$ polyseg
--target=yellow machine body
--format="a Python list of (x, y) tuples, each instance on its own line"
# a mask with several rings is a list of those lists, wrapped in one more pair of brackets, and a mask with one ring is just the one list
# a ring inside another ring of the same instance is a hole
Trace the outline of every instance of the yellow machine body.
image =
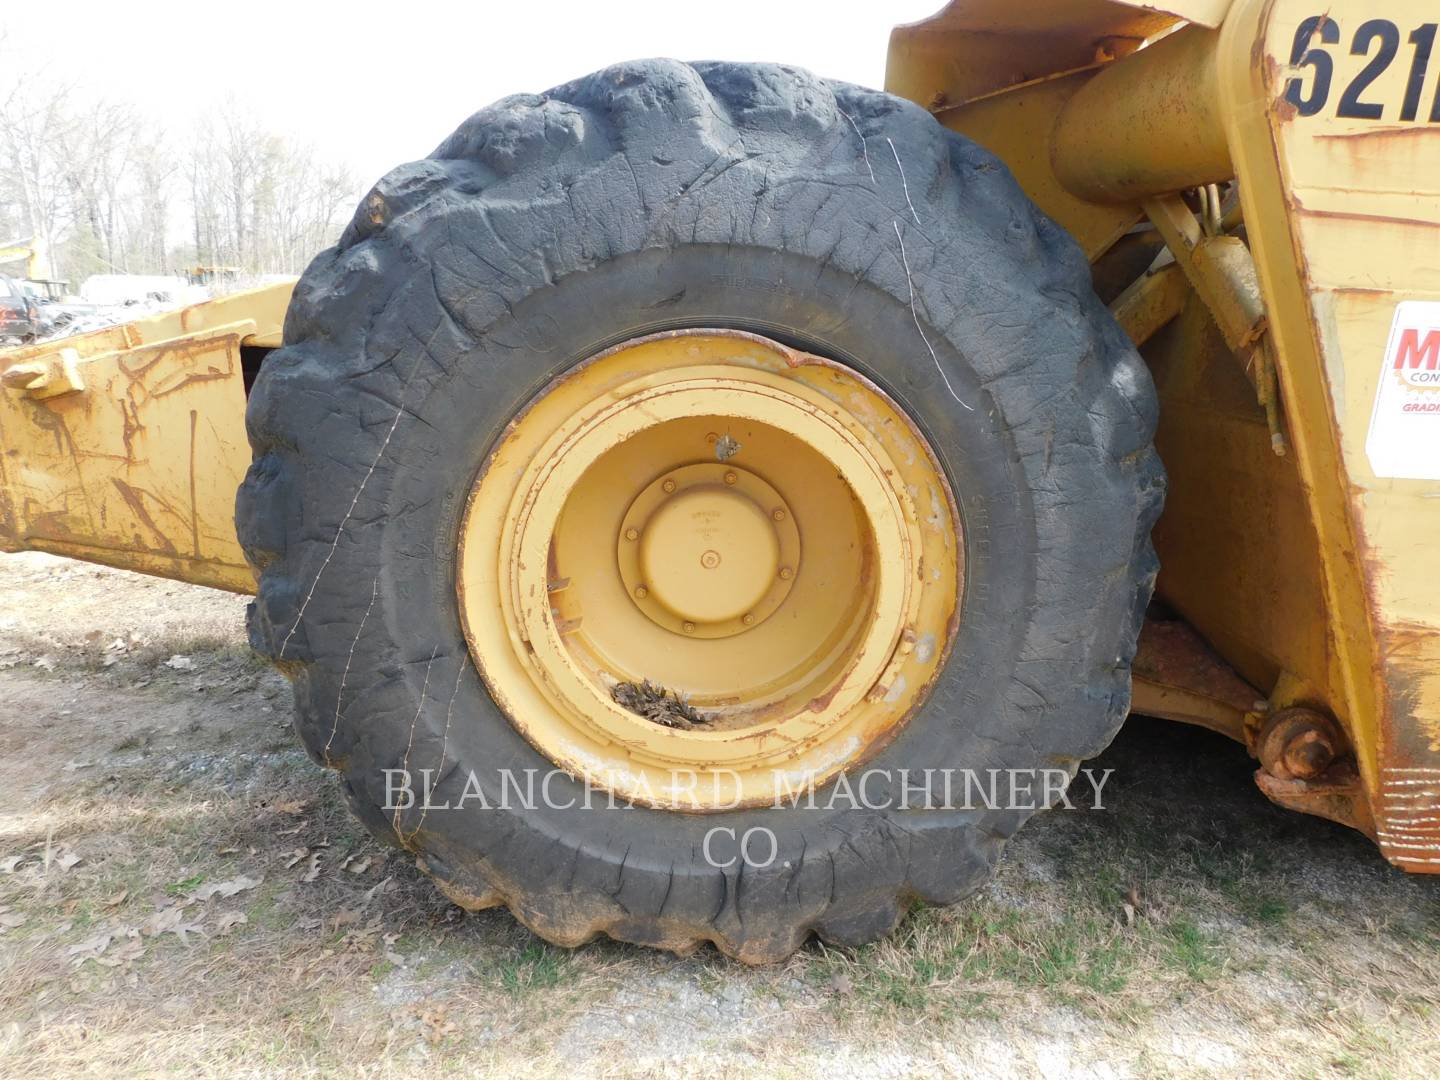
[[(1093, 262), (1097, 287), (1152, 368), (1162, 408), (1157, 444), (1171, 480), (1166, 511), (1156, 531), (1162, 607), (1147, 624), (1135, 666), (1135, 711), (1204, 725), (1243, 741), (1261, 761), (1256, 782), (1277, 803), (1340, 820), (1373, 836), (1389, 860), (1412, 871), (1440, 872), (1440, 576), (1431, 571), (1440, 518), (1440, 65), (1435, 9), (1419, 1), (1175, 0), (1146, 4), (1106, 0), (957, 0), (930, 20), (895, 30), (886, 85), (1003, 158), (1030, 196), (1073, 235)], [(254, 587), (233, 533), (233, 493), (250, 460), (242, 426), (247, 374), (278, 339), (290, 285), (278, 285), (96, 333), (0, 354), (0, 548), (38, 549), (240, 591)]]
[[(1037, 203), (1074, 234), (1095, 263), (1097, 284), (1114, 274), (1122, 245), (1147, 229), (1168, 251), (1111, 304), (1152, 368), (1162, 404), (1157, 445), (1171, 477), (1166, 509), (1155, 536), (1162, 563), (1158, 594), (1184, 624), (1149, 624), (1137, 665), (1135, 709), (1204, 724), (1245, 740), (1267, 765), (1256, 777), (1271, 799), (1339, 819), (1373, 834), (1390, 860), (1413, 871), (1440, 871), (1440, 576), (1432, 571), (1440, 520), (1440, 72), (1434, 7), (1414, 0), (1317, 5), (1305, 0), (1210, 0), (1148, 4), (1076, 0), (1035, 5), (959, 0), (927, 22), (896, 29), (886, 83), (1002, 157)], [(1299, 780), (1264, 754), (1267, 722), (1294, 706), (1338, 721), (1349, 760)], [(1239, 204), (1206, 216), (1204, 191), (1234, 179)], [(1245, 686), (1260, 697), (1246, 709)]]
[(68, 338), (0, 352), (0, 550), (34, 549), (241, 592), (253, 591), (254, 580), (234, 533), (234, 500), (251, 458), (244, 428), (246, 357), (278, 345), (293, 283), (285, 282)]

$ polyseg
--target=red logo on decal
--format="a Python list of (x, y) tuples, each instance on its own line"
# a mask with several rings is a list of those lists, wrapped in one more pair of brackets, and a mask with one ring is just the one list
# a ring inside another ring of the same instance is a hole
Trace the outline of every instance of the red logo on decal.
[(1440, 364), (1440, 330), (1434, 329), (1428, 331), (1422, 344), (1419, 334), (1419, 330), (1415, 328), (1407, 328), (1402, 332), (1395, 361), (1395, 370), (1403, 370), (1408, 366), (1412, 370), (1419, 369), (1423, 364), (1426, 371), (1435, 371)]

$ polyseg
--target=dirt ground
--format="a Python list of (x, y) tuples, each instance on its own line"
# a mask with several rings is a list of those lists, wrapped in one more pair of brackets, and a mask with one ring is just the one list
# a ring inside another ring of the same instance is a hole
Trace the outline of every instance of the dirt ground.
[(1435, 1076), (1440, 1073), (1440, 877), (1410, 878), (1388, 867), (1365, 839), (1338, 826), (1273, 809), (1253, 787), (1245, 754), (1218, 736), (1135, 719), (1095, 766), (1117, 770), (1105, 790), (1106, 809), (1045, 814), (1021, 831), (994, 881), (964, 905), (915, 912), (889, 941), (856, 951), (810, 946), (782, 967), (749, 970), (710, 952), (683, 959), (604, 941), (571, 953), (544, 945), (501, 910), (468, 915), (444, 901), (404, 856), (368, 838), (344, 811), (334, 777), (309, 762), (289, 727), (289, 687), (245, 649), (242, 598), (33, 554), (0, 557), (0, 1075), (59, 1075), (426, 1075), (757, 1076)]

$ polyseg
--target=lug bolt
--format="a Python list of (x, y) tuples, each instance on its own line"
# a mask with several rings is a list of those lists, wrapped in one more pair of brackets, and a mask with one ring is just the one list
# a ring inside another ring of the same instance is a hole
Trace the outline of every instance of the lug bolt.
[(688, 634), (693, 634), (696, 629), (695, 623), (686, 620), (683, 624), (683, 631)]
[(792, 568), (788, 566), (782, 566), (779, 571), (779, 577), (783, 580), (790, 580), (793, 576), (794, 572)]
[(662, 484), (663, 491), (670, 494), (676, 490), (676, 482), (672, 479), (666, 479)]
[(734, 485), (738, 479), (737, 475), (732, 471), (728, 471), (723, 475), (724, 483), (728, 485)]
[(634, 596), (638, 599), (645, 599), (648, 595), (648, 588), (644, 585), (638, 585), (634, 590)]
[(775, 508), (772, 512), (771, 516), (774, 521), (779, 522), (785, 520), (786, 514), (784, 510), (780, 508)]
[(639, 537), (639, 532), (637, 528), (632, 527), (626, 529), (625, 538), (629, 541), (636, 541)]
[(742, 623), (747, 626), (753, 624), (755, 620), (754, 614), (746, 613), (742, 618)]

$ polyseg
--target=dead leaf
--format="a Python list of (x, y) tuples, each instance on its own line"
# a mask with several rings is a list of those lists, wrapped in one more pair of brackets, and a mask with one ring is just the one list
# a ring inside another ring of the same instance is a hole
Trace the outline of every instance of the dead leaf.
[(316, 880), (320, 873), (320, 864), (322, 852), (318, 850), (310, 854), (309, 861), (309, 866), (307, 871), (302, 877), (302, 882), (312, 882)]
[(32, 666), (43, 669), (48, 672), (54, 672), (57, 663), (55, 659), (47, 655), (40, 657), (34, 661)]
[(832, 992), (844, 996), (853, 994), (853, 984), (848, 974), (841, 972), (836, 972), (829, 978), (829, 987)]
[(72, 958), (73, 965), (79, 967), (85, 960), (99, 957), (109, 946), (114, 936), (114, 932), (106, 930), (101, 932), (90, 938), (67, 949), (67, 955)]
[(291, 836), (297, 834), (306, 826), (307, 822), (302, 820), (295, 826), (289, 829), (276, 831), (276, 836)]
[(54, 859), (54, 863), (63, 871), (67, 871), (77, 864), (81, 861), (81, 857), (77, 855), (67, 847), (61, 849)]
[(356, 875), (365, 873), (371, 865), (371, 856), (359, 853), (352, 853), (345, 858), (341, 865), (341, 869)]
[(217, 924), (217, 936), (227, 936), (234, 927), (248, 924), (248, 918), (244, 913), (236, 911), (229, 911), (221, 914)]
[(20, 855), (8, 856), (0, 860), (0, 873), (9, 874), (14, 873), (24, 858), (24, 854)]
[(129, 890), (127, 888), (108, 898), (102, 900), (102, 906), (107, 907), (114, 907), (118, 906), (126, 900), (129, 894)]
[(424, 1028), (424, 1034), (427, 1042), (436, 1045), (459, 1030), (457, 1024), (448, 1018), (447, 1007), (443, 1005), (415, 1007), (415, 1012)]
[(292, 868), (309, 854), (309, 849), (305, 847), (301, 847), (293, 850), (288, 853), (289, 857), (284, 866), (285, 870)]
[(98, 965), (111, 968), (127, 966), (144, 955), (145, 947), (138, 930), (131, 928), (125, 931), (124, 940), (106, 954), (92, 957)]
[(7, 910), (0, 913), (0, 931), (16, 928), (23, 925), (27, 922), (28, 917), (21, 913)]
[(364, 895), (362, 902), (362, 906), (367, 906), (378, 896), (390, 890), (393, 878), (387, 877), (367, 891)]
[(173, 933), (179, 938), (182, 944), (188, 944), (188, 935), (193, 932), (203, 938), (207, 935), (199, 923), (184, 921), (184, 908), (178, 905), (157, 912), (148, 918), (141, 928), (147, 936), (158, 936), (165, 933)]
[(193, 659), (187, 656), (177, 654), (172, 656), (164, 662), (164, 666), (175, 670), (186, 671), (195, 669), (195, 663)]
[(331, 918), (331, 929), (334, 930), (342, 926), (354, 925), (360, 923), (360, 912), (352, 909), (343, 909)]
[(241, 875), (230, 880), (202, 885), (191, 893), (188, 898), (193, 901), (204, 902), (215, 896), (229, 898), (244, 890), (252, 889), (262, 883), (263, 878), (252, 878)]
[(305, 812), (310, 803), (309, 799), (298, 799), (296, 800), (283, 800), (270, 805), (270, 809), (275, 812), (298, 816)]

